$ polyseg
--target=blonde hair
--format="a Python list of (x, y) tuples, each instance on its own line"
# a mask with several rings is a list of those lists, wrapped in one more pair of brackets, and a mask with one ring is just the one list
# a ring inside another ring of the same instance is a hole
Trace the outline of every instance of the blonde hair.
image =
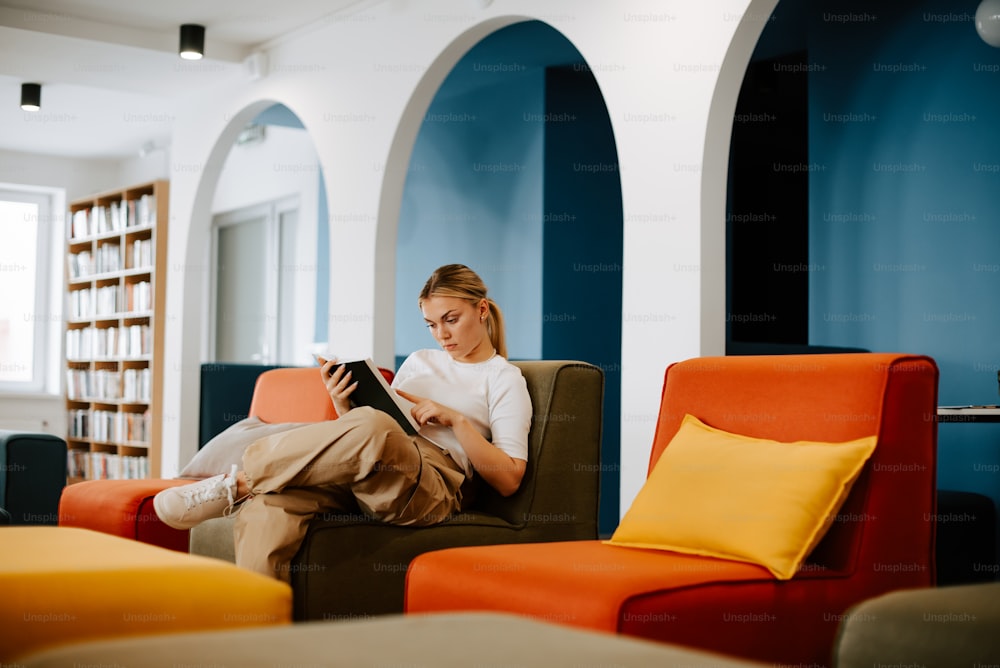
[(467, 266), (460, 264), (450, 264), (439, 267), (431, 274), (420, 293), (418, 301), (418, 306), (426, 299), (433, 297), (452, 297), (465, 300), (478, 307), (481, 300), (486, 299), (488, 306), (486, 322), (487, 331), (491, 342), (498, 355), (507, 358), (504, 318), (501, 309), (487, 294), (487, 288), (480, 277)]

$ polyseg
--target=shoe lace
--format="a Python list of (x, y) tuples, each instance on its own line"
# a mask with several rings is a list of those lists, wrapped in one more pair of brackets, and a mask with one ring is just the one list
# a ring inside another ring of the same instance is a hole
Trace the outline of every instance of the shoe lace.
[(233, 492), (237, 466), (233, 465), (230, 473), (220, 478), (212, 484), (200, 485), (183, 492), (186, 508), (190, 509), (203, 503), (215, 501), (225, 495), (229, 503), (229, 507), (232, 507), (235, 501)]

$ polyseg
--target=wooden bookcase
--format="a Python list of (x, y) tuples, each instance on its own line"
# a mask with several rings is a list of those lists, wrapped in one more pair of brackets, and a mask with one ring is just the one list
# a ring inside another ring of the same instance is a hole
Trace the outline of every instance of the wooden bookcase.
[(162, 412), (163, 347), (169, 182), (156, 181), (70, 202), (67, 224), (65, 318), (65, 400), (68, 413), (69, 481), (106, 478), (139, 478), (158, 477)]

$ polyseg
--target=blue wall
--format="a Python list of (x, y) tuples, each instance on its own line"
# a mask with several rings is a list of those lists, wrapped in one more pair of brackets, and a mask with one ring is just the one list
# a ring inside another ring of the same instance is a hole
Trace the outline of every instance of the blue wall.
[(619, 520), (620, 453), (622, 305), (623, 215), (617, 151), (607, 109), (590, 70), (580, 67), (550, 68), (547, 75), (546, 95), (545, 180), (543, 323), (543, 358), (586, 360), (604, 369), (604, 389), (600, 521), (601, 533), (611, 533)]
[[(418, 293), (435, 267), (451, 263), (467, 264), (480, 275), (504, 312), (508, 331), (508, 352), (511, 357), (539, 359), (541, 352), (541, 238), (543, 123), (524, 118), (542, 118), (544, 72), (538, 69), (501, 80), (484, 73), (472, 87), (449, 77), (428, 110), (414, 146), (403, 194), (398, 230), (396, 274), (396, 321), (395, 350), (400, 357), (420, 348), (437, 347), (423, 323), (417, 303)], [(487, 64), (478, 60), (463, 64), (470, 69)], [(458, 68), (452, 77), (460, 78), (467, 70)]]
[(443, 81), (426, 114), (414, 146), (406, 180), (398, 226), (395, 348), (398, 359), (415, 349), (437, 346), (423, 325), (415, 300), (428, 275), (439, 265), (458, 262), (477, 270), (504, 312), (508, 328), (508, 350), (510, 358), (537, 359), (542, 357), (543, 214), (545, 110), (545, 68), (582, 60), (574, 45), (552, 28), (538, 21), (525, 21), (494, 32), (472, 47)]
[[(894, 2), (820, 3), (808, 19), (809, 86), (810, 252), (810, 343), (865, 347), (877, 351), (902, 351), (932, 355), (940, 367), (940, 404), (999, 404), (997, 373), (1000, 363), (1000, 53), (980, 40), (972, 22), (978, 1), (954, 3), (937, 0), (901, 10)], [(985, 492), (1000, 505), (1000, 425), (944, 424), (939, 428), (939, 488)]]

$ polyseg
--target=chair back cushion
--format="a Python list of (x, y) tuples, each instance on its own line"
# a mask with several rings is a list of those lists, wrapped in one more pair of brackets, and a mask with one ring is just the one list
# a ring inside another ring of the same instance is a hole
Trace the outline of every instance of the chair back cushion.
[(890, 353), (849, 353), (806, 355), (705, 357), (673, 364), (667, 369), (649, 466), (653, 467), (679, 428), (685, 415), (690, 413), (712, 427), (748, 436), (785, 442), (802, 441), (844, 442), (877, 434), (877, 447), (852, 487), (831, 528), (803, 566), (806, 577), (810, 569), (832, 570), (883, 581), (888, 586), (925, 586), (933, 581), (934, 523), (926, 519), (935, 513), (936, 414), (938, 369), (930, 357)]
[(509, 497), (502, 497), (486, 485), (481, 485), (475, 508), (499, 517), (514, 525), (586, 524), (585, 534), (596, 536), (604, 382), (603, 372), (599, 367), (581, 362), (544, 360), (540, 361), (515, 361), (525, 378), (533, 409), (533, 418), (529, 436), (528, 465), (519, 490)]
[(54, 525), (58, 523), (58, 506), (67, 478), (67, 444), (63, 438), (50, 434), (0, 430), (0, 507), (8, 513), (9, 524), (18, 525)]
[(326, 391), (318, 367), (289, 367), (269, 370), (259, 375), (256, 381), (248, 415), (259, 418), (264, 422), (273, 423), (286, 422), (290, 423), (313, 422), (335, 419), (337, 415), (330, 397)]
[[(337, 414), (322, 379), (318, 367), (288, 367), (272, 369), (260, 374), (256, 381), (249, 411), (249, 417), (257, 417), (264, 422), (278, 423), (318, 422), (337, 418)], [(394, 377), (393, 371), (382, 367), (378, 368), (387, 382), (391, 383)]]

